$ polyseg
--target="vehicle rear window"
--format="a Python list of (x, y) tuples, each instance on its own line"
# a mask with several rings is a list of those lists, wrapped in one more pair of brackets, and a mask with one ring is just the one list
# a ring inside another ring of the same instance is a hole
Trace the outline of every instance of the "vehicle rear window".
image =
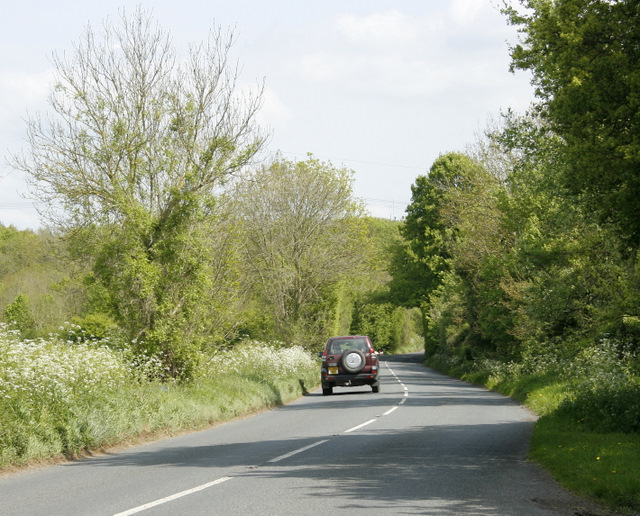
[(336, 354), (341, 353), (349, 349), (358, 349), (364, 352), (370, 351), (368, 346), (366, 338), (354, 338), (352, 339), (337, 339), (332, 341), (330, 347), (329, 351)]

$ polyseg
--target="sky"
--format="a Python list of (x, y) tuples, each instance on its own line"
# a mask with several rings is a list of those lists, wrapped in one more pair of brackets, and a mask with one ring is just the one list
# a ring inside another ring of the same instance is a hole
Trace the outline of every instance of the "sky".
[(8, 166), (6, 157), (26, 149), (25, 117), (47, 112), (47, 97), (52, 88), (51, 54), (70, 53), (90, 23), (96, 33), (107, 18), (116, 22), (120, 11), (132, 12), (140, 5), (164, 29), (170, 32), (176, 51), (205, 40), (212, 27), (232, 28), (238, 39), (229, 54), (242, 66), (241, 84), (249, 88), (264, 80), (266, 88), (258, 121), (271, 132), (267, 154), (281, 153), (288, 160), (305, 160), (308, 152), (322, 160), (354, 171), (353, 195), (363, 201), (372, 216), (400, 220), (411, 197), (411, 186), (419, 175), (425, 175), (441, 153), (465, 151), (500, 112), (509, 108), (523, 112), (533, 100), (533, 89), (525, 72), (511, 73), (508, 44), (517, 42), (517, 34), (499, 11), (500, 0), (210, 0), (129, 0), (90, 2), (83, 0), (1, 0), (3, 14), (0, 27), (0, 223), (22, 229), (42, 227), (22, 173)]

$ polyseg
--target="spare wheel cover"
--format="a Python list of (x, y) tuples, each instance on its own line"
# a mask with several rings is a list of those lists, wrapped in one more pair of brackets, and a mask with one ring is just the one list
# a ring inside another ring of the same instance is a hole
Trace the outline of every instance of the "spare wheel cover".
[(363, 370), (366, 362), (364, 354), (360, 350), (356, 349), (351, 349), (344, 352), (341, 361), (343, 367), (347, 372), (352, 373), (358, 373)]

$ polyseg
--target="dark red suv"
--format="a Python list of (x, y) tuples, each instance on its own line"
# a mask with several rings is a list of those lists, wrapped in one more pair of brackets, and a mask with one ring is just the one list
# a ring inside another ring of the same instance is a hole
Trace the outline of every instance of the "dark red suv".
[(329, 395), (333, 393), (333, 386), (355, 386), (370, 385), (374, 393), (378, 393), (380, 388), (379, 373), (379, 360), (368, 336), (342, 336), (329, 338), (323, 352), (318, 354), (322, 359), (321, 376), (323, 395)]

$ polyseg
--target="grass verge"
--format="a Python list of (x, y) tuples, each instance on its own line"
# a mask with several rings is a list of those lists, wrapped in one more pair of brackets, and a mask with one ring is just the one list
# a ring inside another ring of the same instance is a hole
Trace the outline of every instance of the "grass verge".
[(586, 430), (563, 417), (548, 416), (541, 417), (535, 427), (531, 444), (530, 457), (551, 472), (558, 482), (572, 491), (585, 497), (595, 500), (608, 507), (627, 514), (637, 514), (640, 509), (640, 436), (636, 434), (610, 433), (598, 433)]

